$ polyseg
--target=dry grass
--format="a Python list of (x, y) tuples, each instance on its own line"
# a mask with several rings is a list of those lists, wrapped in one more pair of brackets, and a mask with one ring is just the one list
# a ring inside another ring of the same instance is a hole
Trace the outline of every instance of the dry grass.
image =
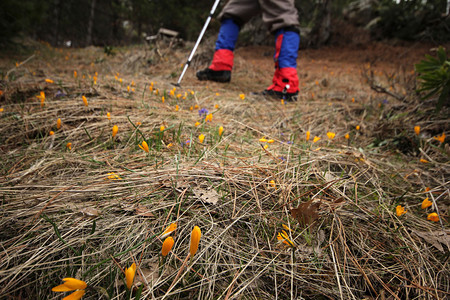
[[(4, 75), (10, 68), (9, 78), (1, 83), (0, 141), (2, 154), (0, 187), (1, 205), (0, 296), (7, 299), (56, 299), (61, 297), (50, 290), (65, 277), (81, 278), (90, 285), (84, 299), (124, 299), (126, 291), (121, 270), (136, 262), (138, 266), (136, 286), (143, 284), (142, 298), (172, 299), (445, 299), (450, 293), (448, 252), (449, 154), (448, 142), (441, 144), (432, 137), (450, 130), (445, 114), (435, 115), (429, 103), (419, 102), (412, 92), (415, 81), (409, 70), (380, 67), (385, 74), (359, 62), (339, 64), (334, 60), (318, 59), (320, 53), (306, 50), (300, 75), (303, 86), (299, 102), (282, 104), (248, 94), (253, 88), (265, 88), (271, 70), (270, 57), (263, 56), (264, 48), (238, 49), (233, 80), (230, 84), (201, 83), (193, 79), (193, 70), (189, 71), (180, 93), (195, 91), (182, 101), (168, 95), (189, 49), (153, 51), (139, 47), (120, 49), (115, 57), (105, 56), (101, 49), (61, 50), (41, 46), (34, 58), (13, 70), (13, 60), (2, 59), (0, 67)], [(303, 227), (291, 216), (290, 209), (310, 200), (320, 201), (319, 220)], [(179, 226), (175, 234), (175, 245), (163, 265), (160, 257), (161, 243), (158, 236), (170, 223), (177, 221)], [(203, 230), (200, 249), (188, 266), (176, 277), (188, 252), (190, 232), (196, 224)], [(442, 220), (436, 224), (426, 220), (427, 213), (419, 207), (425, 197), (433, 199)], [(297, 247), (291, 250), (276, 240), (283, 223), (291, 228), (290, 237)], [(198, 109), (190, 110), (196, 104), (213, 112), (213, 122), (194, 127), (199, 118)], [(401, 98), (371, 91), (370, 84), (376, 82)], [(217, 204), (202, 200), (201, 193), (216, 190)], [(322, 138), (317, 144), (305, 140), (306, 130)], [(258, 141), (262, 136), (275, 140), (266, 151)], [(148, 155), (137, 147), (145, 137), (151, 148)], [(48, 95), (43, 109), (35, 96), (42, 90)], [(398, 218), (394, 212), (398, 204), (406, 207), (407, 213)], [(416, 124), (422, 127), (421, 137), (416, 137), (412, 129)], [(112, 125), (118, 125), (119, 132), (114, 141), (111, 136)], [(148, 90), (151, 80), (160, 93), (156, 95)], [(207, 136), (203, 145), (196, 141), (200, 132)], [(109, 172), (115, 172), (121, 180), (108, 179)], [(336, 132), (336, 138), (328, 140), (326, 131)], [(225, 129), (223, 136), (218, 137), (217, 128), (222, 125)], [(80, 95), (87, 95), (89, 106), (84, 106)], [(98, 71), (98, 84), (92, 84), (93, 73)], [(57, 118), (62, 118), (62, 129), (56, 130)], [(126, 92), (133, 80), (135, 93)], [(66, 142), (73, 142), (72, 150), (66, 150)], [(161, 93), (166, 90), (166, 101), (162, 104)], [(167, 128), (163, 135), (158, 131), (162, 124)], [(45, 78), (54, 79), (54, 84), (44, 83)], [(418, 158), (426, 158), (430, 163), (420, 163)], [(244, 101), (239, 98), (240, 93), (247, 94)], [(58, 91), (65, 93), (63, 97), (55, 96)], [(114, 78), (117, 72), (123, 83)], [(174, 109), (177, 102), (181, 111)]]

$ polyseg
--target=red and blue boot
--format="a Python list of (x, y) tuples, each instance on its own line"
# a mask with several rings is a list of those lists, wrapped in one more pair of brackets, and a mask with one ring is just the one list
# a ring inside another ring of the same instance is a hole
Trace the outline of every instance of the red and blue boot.
[(232, 19), (224, 19), (221, 24), (221, 25), (212, 62), (210, 66), (204, 70), (198, 71), (196, 75), (199, 80), (207, 80), (219, 82), (229, 82), (231, 79), (231, 72), (233, 65), (235, 44), (236, 43), (240, 28)]
[(276, 31), (276, 47), (274, 56), (275, 66), (275, 71), (271, 86), (268, 87), (263, 93), (263, 95), (269, 96), (290, 101), (297, 100), (299, 89), (299, 82), (296, 68), (297, 66), (297, 61), (300, 39), (299, 31), (295, 28), (283, 28)]

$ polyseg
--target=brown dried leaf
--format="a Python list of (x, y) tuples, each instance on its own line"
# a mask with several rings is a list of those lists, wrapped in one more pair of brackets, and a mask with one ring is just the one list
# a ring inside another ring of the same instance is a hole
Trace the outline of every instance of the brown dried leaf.
[[(174, 268), (169, 265), (171, 264), (166, 264), (163, 269), (163, 274), (159, 275), (159, 256), (155, 256), (149, 259), (148, 263), (140, 267), (136, 275), (135, 280), (136, 285), (142, 284), (146, 285), (150, 284), (151, 285), (159, 279), (157, 278), (165, 278), (174, 272)], [(120, 281), (123, 283), (123, 280)]]
[(430, 244), (443, 253), (445, 253), (445, 251), (442, 245), (446, 245), (448, 248), (450, 244), (450, 232), (446, 231), (420, 231), (412, 230), (412, 232), (416, 234), (419, 238), (420, 237)]
[(298, 221), (300, 225), (305, 227), (311, 224), (316, 220), (319, 218), (319, 212), (320, 204), (321, 204), (320, 200), (315, 200), (315, 199), (301, 204), (296, 208), (290, 209), (291, 214), (293, 218), (294, 218)]
[(155, 281), (158, 277), (158, 265), (155, 265), (154, 267), (150, 269), (148, 268), (141, 268), (140, 271), (142, 275), (144, 278), (139, 277), (141, 276), (136, 276), (135, 284), (142, 283), (151, 283)]
[(93, 217), (97, 217), (101, 215), (100, 211), (94, 208), (88, 207), (80, 209), (80, 211), (84, 216)]
[(200, 199), (202, 201), (206, 203), (212, 204), (214, 205), (218, 203), (219, 197), (218, 193), (213, 189), (207, 190), (199, 188), (194, 188), (193, 191), (196, 197)]
[(140, 216), (146, 217), (150, 217), (154, 218), (156, 216), (153, 213), (146, 208), (142, 206), (138, 206), (135, 210), (136, 214)]
[(161, 185), (167, 188), (172, 189), (175, 187), (178, 191), (180, 191), (182, 190), (190, 187), (189, 182), (184, 180), (179, 180), (175, 182), (167, 178), (165, 179), (160, 179), (159, 182)]

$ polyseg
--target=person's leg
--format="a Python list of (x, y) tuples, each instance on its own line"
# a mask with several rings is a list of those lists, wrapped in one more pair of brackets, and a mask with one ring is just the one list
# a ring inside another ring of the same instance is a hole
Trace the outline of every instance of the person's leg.
[(233, 66), (234, 56), (234, 49), (240, 28), (233, 19), (227, 18), (222, 20), (213, 58), (211, 65), (205, 69), (197, 72), (197, 78), (200, 80), (210, 80), (220, 82), (229, 82), (231, 79), (231, 71)]
[(299, 82), (296, 67), (300, 40), (298, 14), (293, 0), (259, 0), (263, 14), (263, 21), (268, 25), (270, 30), (275, 33), (275, 52), (274, 56), (275, 66), (275, 70), (272, 85), (265, 90), (265, 94), (276, 96), (282, 98), (290, 99), (298, 94), (299, 88)]
[(211, 65), (207, 68), (198, 72), (196, 77), (200, 80), (209, 80), (221, 82), (229, 82), (231, 78), (231, 71), (233, 66), (235, 45), (236, 43), (240, 28), (249, 20), (261, 10), (257, 1), (258, 0), (230, 0), (219, 15), (219, 19), (221, 19), (221, 26), (216, 44), (215, 51)]
[(295, 6), (294, 0), (258, 0), (262, 11), (262, 17), (263, 21), (267, 24), (270, 31), (274, 32), (279, 29), (287, 27), (299, 27), (299, 21), (298, 12)]
[(268, 95), (283, 96), (283, 92), (289, 98), (298, 94), (299, 88), (299, 82), (297, 72), (297, 59), (300, 39), (299, 32), (294, 29), (296, 28), (283, 28), (276, 31), (276, 48), (274, 56), (275, 66), (275, 70), (272, 85), (265, 90)]

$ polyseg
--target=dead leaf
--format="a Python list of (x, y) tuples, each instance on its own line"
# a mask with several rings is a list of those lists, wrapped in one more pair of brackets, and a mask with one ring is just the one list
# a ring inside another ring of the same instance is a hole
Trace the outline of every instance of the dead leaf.
[(448, 231), (420, 231), (412, 230), (412, 232), (416, 234), (419, 238), (420, 237), (430, 244), (443, 253), (445, 253), (445, 251), (442, 245), (447, 245), (445, 246), (449, 247), (450, 241), (450, 236)]
[(146, 267), (143, 267), (139, 269), (139, 274), (136, 275), (135, 279), (135, 283), (138, 284), (140, 283), (147, 284), (154, 282), (158, 279), (159, 275), (159, 265), (158, 261), (153, 259), (149, 263)]
[(88, 207), (80, 209), (80, 211), (84, 216), (93, 217), (97, 217), (101, 215), (100, 211), (94, 208)]
[(138, 206), (135, 210), (136, 214), (140, 216), (147, 217), (155, 217), (155, 215), (150, 211), (146, 208), (142, 206)]
[(309, 201), (301, 204), (296, 208), (290, 209), (291, 214), (293, 218), (294, 218), (298, 221), (300, 225), (305, 227), (311, 224), (316, 220), (319, 218), (320, 199), (319, 200), (315, 199), (313, 199)]
[(338, 209), (342, 207), (346, 203), (343, 197), (335, 199), (315, 199), (315, 200), (320, 202), (321, 206), (321, 211), (325, 211), (329, 213)]
[(336, 176), (330, 172), (328, 172), (324, 175), (324, 179), (328, 182), (336, 181), (337, 180), (341, 179), (341, 178)]
[(184, 180), (182, 180), (174, 181), (168, 178), (164, 178), (166, 179), (160, 179), (159, 182), (161, 185), (167, 188), (171, 189), (175, 188), (177, 191), (181, 191), (190, 187), (189, 182)]
[(135, 284), (141, 283), (151, 283), (155, 281), (158, 277), (158, 265), (155, 265), (154, 268), (150, 269), (146, 268), (141, 268), (140, 271), (143, 277), (142, 279), (140, 276), (136, 276)]
[(206, 203), (212, 204), (214, 205), (218, 203), (219, 197), (218, 193), (213, 189), (207, 190), (199, 188), (194, 188), (193, 191), (195, 196), (202, 201)]
[[(162, 275), (159, 274), (159, 256), (155, 256), (149, 259), (148, 263), (143, 266), (139, 268), (138, 272), (135, 278), (135, 284), (137, 285), (142, 284), (146, 285), (150, 284), (151, 285), (159, 279), (157, 278), (165, 278), (169, 276), (173, 273), (175, 269), (168, 264), (164, 265)], [(123, 280), (120, 281), (123, 283)]]
[(320, 246), (325, 240), (325, 231), (323, 230), (319, 230), (319, 232), (317, 234), (317, 246)]
[[(151, 284), (157, 280), (159, 276), (159, 272), (158, 269), (159, 265), (158, 258), (156, 255), (155, 257), (151, 258), (148, 263), (144, 266), (142, 266), (138, 267), (137, 273), (136, 273), (134, 281), (135, 285), (139, 286), (141, 284), (147, 285)], [(124, 286), (124, 280), (118, 279), (116, 282), (117, 285), (121, 287)]]

